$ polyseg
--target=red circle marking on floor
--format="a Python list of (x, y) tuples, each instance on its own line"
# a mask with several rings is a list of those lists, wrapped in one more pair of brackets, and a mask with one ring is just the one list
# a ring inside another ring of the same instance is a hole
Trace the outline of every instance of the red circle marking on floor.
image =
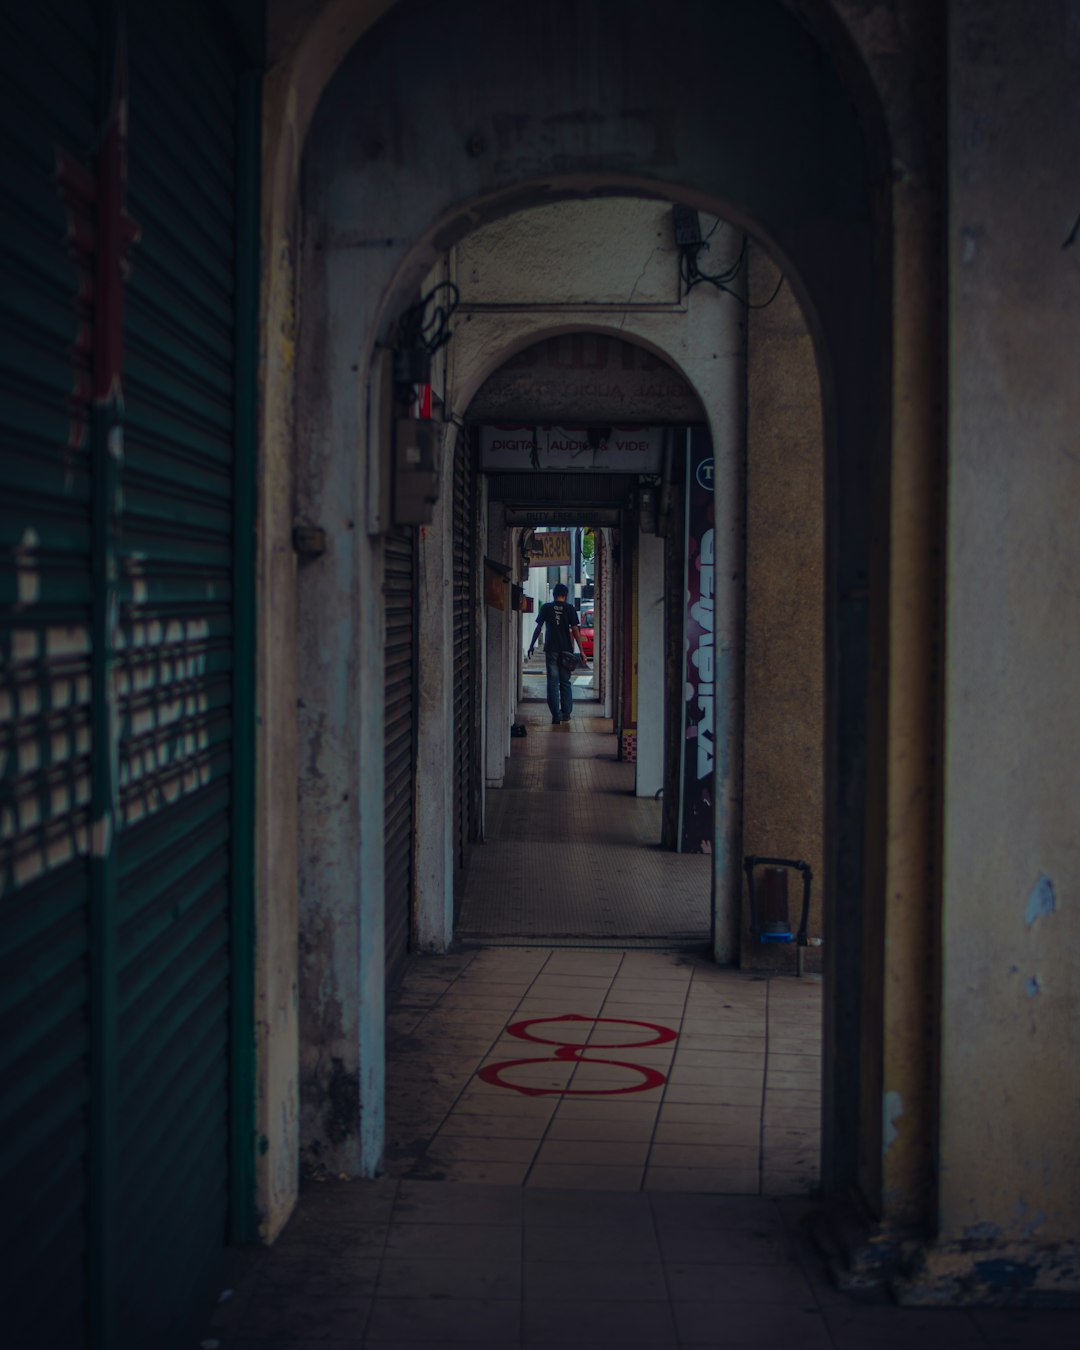
[(549, 1063), (566, 1063), (565, 1059), (558, 1059), (553, 1057), (549, 1060), (539, 1059), (518, 1059), (486, 1065), (479, 1069), (477, 1075), (482, 1081), (530, 1096), (557, 1095), (618, 1095), (640, 1092), (662, 1085), (666, 1080), (662, 1072), (650, 1067), (621, 1061), (605, 1060), (577, 1060), (579, 1064), (606, 1064), (631, 1070), (642, 1075), (643, 1079), (641, 1083), (618, 1088), (598, 1089), (578, 1089), (562, 1087), (534, 1087), (503, 1081), (501, 1075), (504, 1071), (523, 1065), (531, 1065)]
[(668, 1043), (676, 1039), (679, 1033), (668, 1027), (631, 1019), (592, 1017), (577, 1014), (565, 1014), (553, 1017), (527, 1019), (507, 1026), (507, 1032), (519, 1039), (539, 1044), (564, 1046), (577, 1044), (530, 1035), (527, 1029), (535, 1025), (565, 1022), (588, 1022), (644, 1027), (658, 1034), (654, 1039), (638, 1042), (608, 1044), (600, 1043), (581, 1044), (580, 1049), (641, 1048)]

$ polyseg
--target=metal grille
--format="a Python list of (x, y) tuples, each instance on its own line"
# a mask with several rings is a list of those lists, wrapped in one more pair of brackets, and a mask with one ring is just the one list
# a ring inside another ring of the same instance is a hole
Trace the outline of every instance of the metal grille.
[(470, 435), (460, 435), (456, 443), (453, 486), (453, 613), (454, 673), (454, 847), (455, 897), (459, 899), (468, 860), (468, 845), (474, 834), (473, 789), (473, 770), (475, 651), (475, 618), (478, 601), (476, 594), (475, 487), (474, 447)]
[(88, 258), (73, 247), (93, 202), (63, 199), (55, 182), (59, 149), (84, 166), (96, 139), (98, 37), (93, 5), (6, 5), (0, 39), (0, 119), (5, 131), (0, 150), (0, 228), (5, 243), (0, 255), (0, 545), (6, 555), (0, 609), (0, 912), (0, 1180), (5, 1198), (0, 1227), (6, 1339), (12, 1345), (84, 1345), (89, 1068), (88, 874), (91, 726), (91, 464), (89, 431), (90, 297), (84, 281)]
[(415, 753), (415, 702), (413, 672), (415, 653), (414, 561), (415, 557), (415, 531), (402, 526), (387, 535), (384, 542), (385, 645), (385, 840), (384, 852), (386, 971), (386, 991), (391, 992), (399, 977), (408, 951), (413, 893), (413, 837)]

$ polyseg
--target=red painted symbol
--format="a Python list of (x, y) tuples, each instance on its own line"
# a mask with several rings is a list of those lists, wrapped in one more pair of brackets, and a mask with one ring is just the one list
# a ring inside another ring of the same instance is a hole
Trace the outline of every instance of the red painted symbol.
[[(532, 1043), (556, 1047), (554, 1055), (547, 1059), (523, 1058), (483, 1066), (477, 1073), (482, 1081), (531, 1096), (554, 1095), (617, 1095), (640, 1092), (662, 1085), (666, 1076), (654, 1068), (623, 1061), (583, 1058), (587, 1050), (638, 1048), (668, 1043), (676, 1039), (678, 1034), (675, 1030), (655, 1024), (616, 1018), (587, 1017), (577, 1014), (567, 1014), (556, 1017), (534, 1018), (509, 1025), (506, 1030), (515, 1037)], [(588, 1088), (534, 1087), (503, 1080), (503, 1073), (523, 1065), (545, 1064), (551, 1062), (572, 1062), (609, 1065), (630, 1070), (642, 1076), (641, 1082), (615, 1088)], [(654, 1033), (651, 1039), (629, 1042), (578, 1044), (532, 1035), (529, 1029), (538, 1024), (588, 1022), (643, 1027)]]

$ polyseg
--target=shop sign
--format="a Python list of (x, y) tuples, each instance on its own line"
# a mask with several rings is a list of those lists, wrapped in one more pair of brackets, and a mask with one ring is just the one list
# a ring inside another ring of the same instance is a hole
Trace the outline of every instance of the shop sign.
[(569, 566), (572, 562), (571, 533), (562, 531), (533, 532), (527, 545), (530, 565), (539, 567), (548, 566)]
[(637, 474), (657, 474), (662, 470), (664, 427), (623, 426), (599, 429), (578, 427), (510, 425), (493, 425), (480, 427), (480, 469), (489, 472), (534, 472), (538, 471)]

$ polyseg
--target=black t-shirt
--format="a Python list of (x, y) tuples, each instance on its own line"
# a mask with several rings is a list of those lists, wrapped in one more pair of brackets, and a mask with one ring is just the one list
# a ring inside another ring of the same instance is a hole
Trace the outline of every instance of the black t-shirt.
[(573, 652), (574, 647), (571, 629), (579, 625), (580, 621), (575, 608), (568, 603), (547, 602), (541, 606), (537, 616), (537, 630), (541, 625), (545, 625), (544, 652), (555, 653)]

